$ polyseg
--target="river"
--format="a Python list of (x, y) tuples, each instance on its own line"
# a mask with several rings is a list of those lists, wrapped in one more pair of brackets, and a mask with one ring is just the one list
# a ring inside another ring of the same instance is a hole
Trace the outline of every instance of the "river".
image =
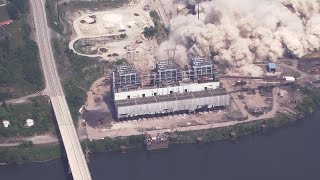
[[(171, 145), (169, 149), (148, 152), (142, 149), (132, 150), (125, 154), (117, 152), (98, 154), (91, 156), (90, 169), (94, 180), (272, 180), (307, 180), (320, 179), (320, 142), (318, 138), (320, 137), (320, 111), (312, 117), (287, 127), (284, 127), (264, 133), (253, 134), (244, 136), (235, 141), (222, 141), (204, 144), (193, 144)], [(12, 165), (0, 166), (0, 180), (67, 180), (67, 178), (62, 161), (60, 159), (44, 163), (34, 163), (19, 165)]]

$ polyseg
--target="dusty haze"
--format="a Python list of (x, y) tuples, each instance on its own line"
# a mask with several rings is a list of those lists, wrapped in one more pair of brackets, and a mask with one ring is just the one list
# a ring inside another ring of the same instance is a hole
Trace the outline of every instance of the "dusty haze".
[[(159, 60), (169, 56), (173, 58), (173, 53), (172, 49), (176, 49), (175, 56), (175, 60), (178, 64), (183, 65), (188, 63), (186, 57), (190, 55), (205, 56), (209, 57), (213, 56), (215, 60), (226, 63), (240, 71), (246, 74), (257, 75), (261, 75), (261, 69), (251, 65), (256, 61), (277, 61), (277, 59), (285, 56), (300, 57), (308, 53), (319, 50), (320, 46), (320, 0), (214, 0), (200, 3), (200, 21), (193, 15), (183, 16), (181, 15), (171, 19), (169, 40), (161, 44), (156, 55)], [(167, 6), (171, 6), (177, 2), (189, 3), (194, 4), (194, 0), (189, 1), (163, 0)]]

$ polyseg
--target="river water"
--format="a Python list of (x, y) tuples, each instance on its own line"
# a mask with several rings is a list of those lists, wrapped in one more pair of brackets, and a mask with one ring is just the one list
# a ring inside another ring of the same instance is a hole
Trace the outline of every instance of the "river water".
[[(148, 152), (143, 149), (132, 150), (125, 154), (122, 154), (117, 152), (98, 154), (91, 156), (90, 170), (94, 180), (316, 180), (320, 179), (320, 111), (312, 117), (290, 126), (281, 128), (264, 133), (249, 135), (244, 136), (235, 141), (222, 141), (205, 144), (195, 144), (171, 145), (169, 149)], [(68, 177), (61, 159), (43, 163), (34, 163), (19, 165), (14, 165), (0, 166), (0, 180), (67, 180)]]

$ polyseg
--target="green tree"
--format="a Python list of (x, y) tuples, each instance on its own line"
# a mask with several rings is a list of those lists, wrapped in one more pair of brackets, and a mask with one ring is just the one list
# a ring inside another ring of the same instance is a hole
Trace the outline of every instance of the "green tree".
[(16, 5), (10, 2), (8, 2), (7, 6), (6, 6), (8, 14), (9, 15), (11, 19), (18, 20), (20, 19), (20, 14), (19, 9), (15, 6)]
[(151, 10), (149, 14), (150, 16), (151, 17), (156, 20), (159, 21), (160, 21), (160, 17), (156, 11), (154, 10), (152, 10), (152, 12)]
[(20, 12), (21, 13), (26, 13), (28, 8), (27, 5), (28, 5), (27, 0), (10, 0), (8, 1), (16, 6), (16, 7)]
[(152, 39), (156, 33), (157, 32), (155, 28), (152, 26), (148, 27), (145, 27), (143, 32), (144, 36), (148, 39)]

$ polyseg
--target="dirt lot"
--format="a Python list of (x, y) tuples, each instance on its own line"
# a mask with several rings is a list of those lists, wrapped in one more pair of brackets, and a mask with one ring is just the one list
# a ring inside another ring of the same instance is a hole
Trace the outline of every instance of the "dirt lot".
[(318, 58), (313, 58), (311, 59), (300, 59), (299, 62), (298, 66), (299, 70), (300, 70), (309, 74), (314, 74), (312, 75), (319, 74), (320, 74), (320, 59)]
[(110, 134), (116, 133), (121, 136), (129, 134), (142, 133), (145, 131), (172, 129), (187, 127), (192, 126), (197, 126), (215, 124), (219, 123), (228, 122), (228, 119), (226, 115), (226, 111), (220, 110), (213, 112), (205, 112), (200, 114), (190, 115), (180, 115), (170, 116), (158, 118), (144, 119), (140, 119), (132, 121), (114, 122), (113, 121), (112, 126), (108, 127), (107, 126), (98, 128), (89, 126), (87, 128), (87, 134), (90, 139), (95, 139), (108, 136), (115, 136)]
[(95, 81), (93, 85), (92, 85), (90, 89), (87, 93), (87, 101), (85, 107), (88, 111), (89, 110), (100, 108), (104, 106), (104, 96), (107, 91), (109, 91), (109, 86), (107, 86), (105, 77), (104, 77)]
[(244, 97), (243, 102), (247, 105), (245, 106), (252, 107), (264, 107), (269, 106), (265, 103), (266, 97), (261, 96), (259, 93), (256, 93), (252, 95), (245, 94)]
[(127, 34), (131, 36), (135, 36), (143, 31), (143, 28), (147, 26), (152, 26), (153, 24), (152, 20), (149, 17), (147, 13), (141, 10), (113, 10), (115, 11), (98, 12), (84, 15), (78, 18), (74, 21), (73, 25), (76, 31), (77, 35), (87, 37), (105, 36), (108, 35), (117, 34), (120, 32), (127, 32)]
[(72, 23), (74, 31), (72, 40), (69, 44), (69, 48), (81, 55), (91, 57), (102, 57), (104, 60), (113, 61), (124, 58), (128, 60), (131, 63), (135, 65), (138, 70), (142, 71), (147, 69), (151, 69), (155, 57), (153, 57), (157, 44), (155, 40), (149, 40), (144, 38), (143, 31), (145, 27), (155, 26), (149, 15), (149, 11), (145, 11), (139, 6), (137, 5), (132, 7), (126, 7), (105, 11), (93, 12), (95, 11), (80, 11), (74, 12), (70, 19), (74, 23)]
[(108, 80), (104, 77), (97, 80), (96, 80), (87, 93), (87, 100), (85, 105), (84, 106), (84, 110), (82, 114), (83, 118), (87, 121), (90, 126), (98, 126), (103, 125), (101, 124), (108, 125), (113, 120), (112, 115), (112, 114), (109, 109), (108, 104), (105, 103), (105, 96), (107, 91), (110, 91), (110, 89), (106, 82)]
[[(152, 69), (155, 60), (154, 57), (154, 52), (158, 45), (156, 39), (148, 40), (140, 33), (143, 31), (143, 26), (153, 25), (153, 21), (151, 21), (149, 14), (150, 9), (145, 9), (144, 7), (151, 3), (149, 0), (133, 0), (131, 1), (123, 0), (117, 1), (82, 2), (61, 3), (61, 22), (65, 28), (64, 29), (63, 33), (68, 41), (69, 48), (74, 50), (78, 54), (84, 56), (96, 58), (98, 57), (100, 60), (116, 62), (118, 59), (125, 63), (124, 59), (128, 62), (134, 65), (139, 72), (143, 73)], [(95, 23), (90, 21), (95, 19)], [(79, 26), (73, 26), (78, 23)], [(82, 29), (81, 32), (79, 25)]]

